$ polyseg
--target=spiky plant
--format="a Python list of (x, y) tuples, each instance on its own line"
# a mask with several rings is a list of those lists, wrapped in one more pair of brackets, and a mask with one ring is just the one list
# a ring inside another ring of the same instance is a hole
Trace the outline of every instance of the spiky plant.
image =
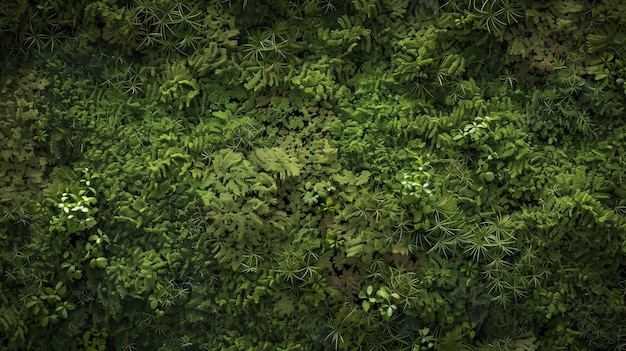
[(344, 335), (346, 328), (342, 320), (338, 320), (335, 318), (329, 317), (325, 326), (326, 326), (328, 332), (324, 340), (324, 341), (329, 342), (334, 349), (337, 350), (339, 349), (339, 345), (341, 345), (345, 342), (344, 339)]
[(53, 51), (66, 37), (66, 30), (59, 27), (56, 17), (52, 15), (44, 19), (40, 17), (38, 13), (34, 13), (31, 17), (27, 27), (23, 33), (21, 38), (23, 51), (34, 50), (37, 52), (48, 50)]
[(500, 34), (507, 24), (501, 17), (501, 10), (495, 0), (490, 0), (483, 2), (480, 8), (476, 8), (476, 15), (480, 24), (482, 28), (486, 29), (489, 33), (494, 34)]
[(230, 125), (226, 135), (225, 139), (229, 141), (226, 147), (230, 148), (235, 151), (251, 150), (254, 146), (254, 140), (258, 132), (257, 128), (252, 120), (248, 119), (244, 120), (239, 120)]
[(377, 258), (368, 262), (365, 266), (365, 270), (367, 274), (366, 277), (368, 279), (378, 280), (378, 278), (381, 278), (386, 271), (387, 265), (382, 258)]
[(246, 250), (246, 254), (243, 255), (243, 262), (240, 263), (241, 267), (241, 271), (244, 273), (252, 273), (257, 272), (259, 266), (264, 260), (262, 255), (253, 251), (249, 246)]
[(244, 56), (243, 55), (244, 60), (249, 60), (259, 62), (281, 61), (287, 58), (288, 53), (287, 49), (288, 45), (287, 39), (279, 32), (273, 32), (268, 29), (262, 30), (253, 30), (249, 31), (246, 37), (246, 42), (242, 45)]
[(462, 229), (461, 223), (462, 220), (460, 212), (450, 212), (434, 211), (430, 226), (424, 234), (417, 233), (417, 241), (422, 245), (430, 246), (428, 252), (437, 252), (447, 257), (455, 252), (457, 248), (462, 246), (468, 239), (468, 232)]
[(399, 215), (393, 222), (393, 235), (390, 237), (394, 240), (393, 244), (396, 244), (404, 242), (406, 236), (412, 235), (415, 231), (412, 219), (410, 215), (403, 211)]
[(400, 304), (404, 306), (404, 309), (419, 305), (421, 293), (420, 278), (413, 272), (408, 271), (405, 269), (392, 269), (390, 271), (390, 276), (388, 279), (391, 290), (398, 293), (400, 297)]
[(467, 239), (464, 246), (465, 248), (464, 252), (470, 255), (472, 259), (476, 262), (484, 261), (491, 257), (490, 249), (492, 245), (489, 240), (490, 233), (488, 229), (480, 226), (476, 226), (472, 232), (471, 236)]
[(511, 0), (498, 0), (497, 3), (498, 8), (497, 15), (505, 22), (510, 25), (517, 22), (524, 17), (524, 9), (520, 6), (518, 2)]
[(302, 281), (303, 273), (301, 268), (302, 258), (302, 253), (298, 252), (291, 247), (287, 247), (276, 254), (274, 258), (277, 264), (277, 267), (274, 271), (278, 278), (290, 285), (294, 286), (296, 282)]

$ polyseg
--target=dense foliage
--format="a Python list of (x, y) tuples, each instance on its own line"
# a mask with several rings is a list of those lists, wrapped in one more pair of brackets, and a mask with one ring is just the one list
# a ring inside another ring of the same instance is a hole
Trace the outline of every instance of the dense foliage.
[(512, 350), (626, 350), (626, 124), (623, 117), (626, 93), (626, 8), (622, 0), (550, 1), (492, 0), (89, 0), (5, 0), (0, 3), (0, 256), (0, 347), (4, 350)]

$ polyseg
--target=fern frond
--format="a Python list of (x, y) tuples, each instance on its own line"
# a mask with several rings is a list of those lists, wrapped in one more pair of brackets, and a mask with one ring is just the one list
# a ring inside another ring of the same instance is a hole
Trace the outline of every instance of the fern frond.
[(292, 177), (299, 177), (302, 166), (295, 156), (290, 155), (284, 150), (281, 148), (275, 147), (273, 148), (257, 148), (252, 151), (248, 157), (251, 163), (259, 167), (265, 171), (279, 178), (281, 180)]

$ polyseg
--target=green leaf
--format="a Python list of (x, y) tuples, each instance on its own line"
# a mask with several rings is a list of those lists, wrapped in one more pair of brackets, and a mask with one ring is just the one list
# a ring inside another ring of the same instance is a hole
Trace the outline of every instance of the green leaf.
[(61, 306), (57, 308), (57, 312), (60, 312), (60, 316), (65, 319), (69, 318), (68, 317), (68, 313), (64, 306)]
[(486, 172), (481, 174), (481, 179), (482, 177), (485, 181), (489, 182), (494, 180), (495, 176), (493, 172)]
[(386, 310), (386, 313), (387, 317), (391, 317), (393, 313), (393, 307), (395, 307), (395, 305), (393, 305), (389, 306)]
[(273, 148), (257, 148), (252, 151), (248, 157), (251, 162), (255, 165), (257, 165), (264, 170), (273, 175), (277, 175), (279, 179), (283, 180), (290, 177), (299, 177), (302, 167), (295, 155), (291, 155), (281, 148), (275, 147)]
[(389, 301), (389, 294), (387, 290), (382, 288), (378, 290), (376, 295), (380, 298), (386, 301)]
[(368, 300), (364, 300), (362, 303), (362, 306), (365, 312), (369, 311), (371, 305), (369, 301)]
[(101, 268), (103, 269), (107, 267), (108, 263), (107, 259), (104, 257), (97, 257), (99, 258), (95, 258), (90, 261), (90, 267), (93, 268), (97, 268), (95, 267)]

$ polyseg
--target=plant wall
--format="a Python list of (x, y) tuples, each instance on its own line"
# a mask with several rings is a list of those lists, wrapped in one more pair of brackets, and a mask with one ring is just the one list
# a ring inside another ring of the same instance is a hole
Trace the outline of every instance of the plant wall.
[(626, 125), (623, 118), (626, 92), (626, 11), (621, 1), (413, 0), (154, 0), (42, 1), (10, 0), (0, 4), (0, 145), (0, 346), (7, 350), (626, 350)]

